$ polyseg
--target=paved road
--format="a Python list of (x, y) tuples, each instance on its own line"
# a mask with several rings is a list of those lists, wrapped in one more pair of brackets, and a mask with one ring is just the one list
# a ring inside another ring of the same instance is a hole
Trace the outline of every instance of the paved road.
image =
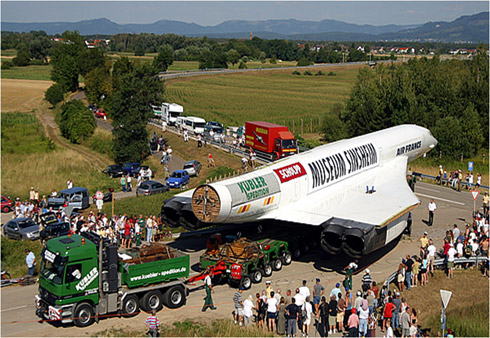
[[(439, 247), (446, 229), (455, 223), (461, 226), (470, 219), (473, 208), (473, 199), (467, 191), (459, 193), (448, 188), (424, 183), (416, 183), (416, 193), (421, 201), (421, 206), (414, 210), (413, 215), (412, 238), (404, 237), (398, 242), (388, 246), (383, 250), (363, 258), (360, 262), (363, 267), (370, 266), (374, 280), (381, 282), (396, 269), (401, 258), (408, 254), (418, 254), (418, 239), (426, 229)], [(1, 336), (90, 336), (97, 332), (113, 327), (128, 327), (143, 330), (145, 313), (129, 319), (116, 318), (104, 319), (88, 328), (82, 329), (71, 327), (59, 328), (47, 323), (39, 323), (35, 315), (34, 296), (37, 291), (37, 285), (24, 287), (10, 286), (2, 290), (2, 315)], [(319, 249), (315, 250), (274, 274), (270, 278), (274, 289), (281, 288), (282, 290), (295, 289), (305, 278), (311, 287), (316, 277), (320, 277), (328, 292), (338, 280), (344, 279), (334, 270), (348, 262), (341, 257), (332, 259)], [(204, 292), (199, 282), (197, 286), (193, 287), (186, 306), (173, 310), (165, 309), (158, 315), (164, 325), (187, 318), (230, 318), (233, 307), (231, 300), (235, 290), (226, 285), (217, 286), (213, 298), (218, 307), (217, 311), (204, 313), (200, 311), (203, 301)], [(190, 256), (191, 266), (195, 265), (205, 245), (204, 239), (175, 240), (171, 245), (186, 251)], [(427, 205), (432, 197), (436, 200), (437, 208), (433, 227), (428, 227), (422, 222), (428, 218)], [(259, 292), (264, 288), (263, 284), (253, 285), (251, 290), (243, 292), (245, 296)], [(361, 274), (354, 276), (354, 285), (360, 285)], [(318, 336), (313, 328), (311, 336)], [(478, 202), (481, 208), (481, 198)]]

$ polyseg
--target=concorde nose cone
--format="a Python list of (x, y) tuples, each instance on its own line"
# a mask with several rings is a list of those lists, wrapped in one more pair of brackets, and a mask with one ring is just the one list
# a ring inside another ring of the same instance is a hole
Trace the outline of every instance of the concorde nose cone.
[(430, 133), (428, 137), (428, 144), (430, 149), (436, 148), (435, 147), (438, 143), (438, 141), (433, 137), (431, 133)]

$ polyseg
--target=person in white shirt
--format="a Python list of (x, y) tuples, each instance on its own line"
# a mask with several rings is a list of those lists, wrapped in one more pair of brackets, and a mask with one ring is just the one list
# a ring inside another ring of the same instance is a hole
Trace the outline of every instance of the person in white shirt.
[(271, 332), (275, 332), (275, 323), (276, 313), (278, 310), (278, 305), (277, 301), (274, 297), (274, 293), (272, 290), (271, 295), (271, 297), (267, 299), (267, 315), (268, 327)]
[(387, 319), (386, 325), (387, 327), (386, 334), (386, 338), (392, 338), (394, 337), (393, 332), (393, 330), (391, 326), (391, 319)]
[(429, 239), (429, 244), (427, 248), (428, 253), (429, 267), (429, 271), (430, 271), (432, 276), (433, 276), (434, 268), (434, 264), (436, 249), (435, 245), (433, 243), (432, 239)]
[(310, 291), (308, 287), (306, 286), (307, 282), (308, 281), (304, 280), (302, 281), (302, 285), (303, 286), (299, 287), (299, 291), (305, 299), (310, 296)]
[(452, 231), (454, 240), (456, 243), (456, 241), (459, 236), (461, 232), (459, 228), (458, 228), (456, 224), (454, 224), (454, 227)]
[(448, 277), (449, 278), (453, 278), (453, 272), (455, 256), (457, 253), (457, 252), (452, 243), (450, 243), (450, 247), (447, 253), (448, 258), (447, 259)]
[(435, 203), (433, 199), (431, 199), (431, 201), (428, 206), (429, 215), (428, 226), (432, 226), (433, 225), (433, 221), (434, 215), (436, 208), (437, 208)]
[(312, 306), (310, 302), (310, 296), (306, 297), (306, 298), (304, 303), (302, 309), (306, 311), (306, 318), (303, 323), (303, 332), (306, 336), (307, 337), (309, 336), (310, 326), (313, 310)]
[(458, 257), (463, 257), (463, 251), (464, 247), (462, 243), (461, 244), (461, 240), (460, 238), (457, 242), (456, 246), (456, 250), (458, 255)]
[(295, 304), (300, 307), (302, 307), (305, 301), (305, 297), (300, 293), (299, 289), (296, 289), (296, 295), (292, 298), (295, 298)]
[(70, 177), (67, 182), (67, 188), (69, 189), (73, 188), (73, 183)]
[(252, 295), (248, 295), (250, 296), (243, 302), (243, 306), (244, 324), (246, 326), (250, 326), (250, 325), (252, 321), (252, 316), (253, 314), (252, 309), (256, 309), (255, 308), (253, 301), (253, 297)]

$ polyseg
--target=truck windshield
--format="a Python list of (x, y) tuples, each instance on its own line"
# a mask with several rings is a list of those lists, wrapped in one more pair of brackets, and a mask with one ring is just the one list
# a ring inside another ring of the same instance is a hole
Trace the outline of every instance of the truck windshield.
[(59, 256), (54, 254), (45, 248), (42, 252), (42, 258), (43, 256), (40, 272), (42, 276), (56, 284), (61, 284), (63, 279), (63, 275), (66, 259), (67, 258), (63, 259)]
[(180, 117), (181, 113), (179, 112), (172, 112), (171, 110), (170, 115), (171, 117), (175, 118)]
[(205, 123), (197, 122), (194, 123), (194, 128), (203, 128), (205, 127)]
[(291, 139), (287, 140), (282, 140), (282, 148), (285, 149), (295, 149), (296, 147), (296, 141), (294, 139)]
[(64, 268), (64, 264), (62, 263), (60, 264), (52, 263), (44, 259), (43, 258), (41, 269), (41, 274), (47, 279), (55, 283), (56, 284), (61, 284), (62, 282)]

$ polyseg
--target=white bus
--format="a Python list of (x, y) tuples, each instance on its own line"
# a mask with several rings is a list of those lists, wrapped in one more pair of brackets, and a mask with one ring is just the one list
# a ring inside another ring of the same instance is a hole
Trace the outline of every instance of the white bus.
[(198, 117), (194, 117), (190, 116), (191, 117), (178, 117), (176, 120), (176, 125), (179, 129), (183, 130), (185, 129), (190, 133), (203, 135), (206, 122), (204, 119)]
[(183, 106), (173, 103), (167, 103), (163, 102), (161, 110), (162, 110), (162, 118), (163, 120), (164, 118), (168, 125), (176, 125), (177, 119), (179, 117), (183, 114), (184, 108), (183, 110)]
[(191, 132), (195, 134), (199, 134), (203, 135), (206, 122), (204, 119), (197, 117), (186, 117), (185, 121), (185, 126), (189, 132)]

